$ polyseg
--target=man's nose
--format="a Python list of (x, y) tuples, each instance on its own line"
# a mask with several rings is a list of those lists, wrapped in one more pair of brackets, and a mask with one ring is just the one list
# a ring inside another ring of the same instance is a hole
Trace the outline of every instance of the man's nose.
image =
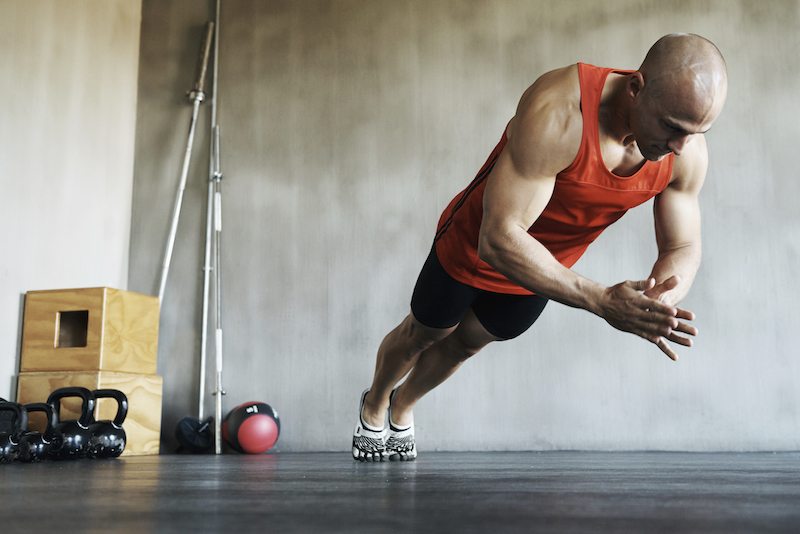
[(693, 136), (690, 134), (686, 134), (688, 135), (683, 135), (674, 137), (668, 141), (667, 146), (674, 154), (680, 156), (684, 148), (690, 141)]

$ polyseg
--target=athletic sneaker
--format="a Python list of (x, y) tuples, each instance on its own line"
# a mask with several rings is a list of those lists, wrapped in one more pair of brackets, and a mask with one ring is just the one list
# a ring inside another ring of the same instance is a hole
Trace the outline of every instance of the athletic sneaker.
[(364, 400), (369, 390), (369, 388), (362, 393), (359, 409), (359, 421), (354, 430), (352, 452), (354, 459), (359, 461), (374, 462), (386, 461), (388, 458), (388, 454), (386, 450), (386, 445), (387, 427), (377, 428), (366, 424), (363, 419)]
[(390, 396), (390, 404), (388, 412), (389, 426), (388, 438), (386, 442), (386, 447), (390, 461), (409, 461), (414, 460), (417, 456), (417, 450), (415, 441), (414, 424), (406, 427), (401, 427), (395, 424), (392, 419), (392, 403), (397, 389), (394, 389)]

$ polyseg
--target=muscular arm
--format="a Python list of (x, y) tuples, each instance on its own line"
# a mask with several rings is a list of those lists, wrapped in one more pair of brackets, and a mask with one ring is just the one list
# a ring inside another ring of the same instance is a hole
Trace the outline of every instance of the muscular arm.
[[(679, 310), (666, 301), (648, 297), (641, 291), (653, 289), (654, 281), (625, 282), (608, 288), (585, 278), (561, 265), (544, 246), (529, 234), (528, 230), (544, 210), (553, 192), (556, 174), (571, 164), (579, 149), (582, 129), (582, 119), (579, 108), (579, 92), (568, 90), (577, 87), (577, 71), (569, 68), (546, 74), (524, 95), (517, 113), (508, 130), (508, 142), (487, 183), (484, 195), (484, 211), (479, 240), (479, 254), (482, 259), (512, 281), (536, 293), (569, 306), (585, 309), (603, 318), (616, 328), (638, 335), (656, 344), (672, 358), (677, 358), (664, 349), (662, 336), (674, 337), (673, 329), (681, 328), (678, 320)], [(666, 275), (671, 262), (678, 255), (665, 255), (653, 270)], [(661, 230), (666, 235), (674, 234), (662, 223)]]
[[(698, 195), (703, 183), (707, 168), (707, 151), (704, 137), (699, 134), (683, 155), (676, 157), (673, 172), (673, 178), (667, 189), (657, 196), (654, 203), (654, 215), (659, 255), (650, 276), (656, 280), (656, 287), (646, 293), (671, 305), (676, 305), (686, 296), (692, 284), (701, 259), (701, 233)], [(674, 288), (661, 292), (659, 290), (667, 280), (676, 276), (680, 279)]]
[[(656, 197), (654, 205), (654, 214), (659, 255), (651, 273), (651, 279), (655, 280), (654, 287), (643, 293), (647, 296), (673, 306), (679, 303), (689, 291), (700, 263), (701, 253), (701, 234), (698, 195), (703, 183), (707, 168), (707, 153), (704, 136), (699, 135), (689, 150), (675, 159), (673, 178), (668, 188)], [(692, 340), (672, 332), (666, 339), (685, 346), (692, 346)], [(678, 358), (663, 338), (655, 342), (673, 360)], [(696, 328), (679, 322), (676, 330), (695, 336), (698, 332)], [(694, 320), (694, 314), (678, 308), (678, 319)]]
[(543, 245), (527, 232), (548, 204), (555, 186), (556, 174), (570, 165), (579, 150), (582, 130), (582, 120), (579, 108), (580, 92), (563, 92), (560, 88), (577, 84), (577, 70), (568, 68), (549, 73), (542, 77), (523, 96), (517, 114), (507, 129), (508, 141), (490, 176), (484, 193), (483, 208), (484, 212), (479, 237), (479, 256), (498, 271), (519, 285), (544, 296), (574, 307), (596, 310), (596, 300), (603, 287), (562, 266)]

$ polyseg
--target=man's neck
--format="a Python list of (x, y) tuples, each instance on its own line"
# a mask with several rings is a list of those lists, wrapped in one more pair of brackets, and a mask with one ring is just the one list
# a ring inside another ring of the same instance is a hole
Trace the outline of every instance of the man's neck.
[(619, 74), (611, 73), (606, 80), (601, 95), (599, 114), (599, 124), (601, 132), (624, 147), (628, 147), (635, 142), (630, 128), (629, 111), (629, 101), (626, 89), (628, 76)]

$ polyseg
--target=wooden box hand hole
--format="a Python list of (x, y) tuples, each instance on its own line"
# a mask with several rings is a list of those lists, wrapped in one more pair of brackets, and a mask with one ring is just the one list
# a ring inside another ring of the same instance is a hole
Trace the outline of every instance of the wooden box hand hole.
[(57, 313), (56, 324), (56, 331), (55, 348), (64, 348), (87, 347), (88, 324), (89, 310), (81, 310), (79, 311), (63, 311)]

